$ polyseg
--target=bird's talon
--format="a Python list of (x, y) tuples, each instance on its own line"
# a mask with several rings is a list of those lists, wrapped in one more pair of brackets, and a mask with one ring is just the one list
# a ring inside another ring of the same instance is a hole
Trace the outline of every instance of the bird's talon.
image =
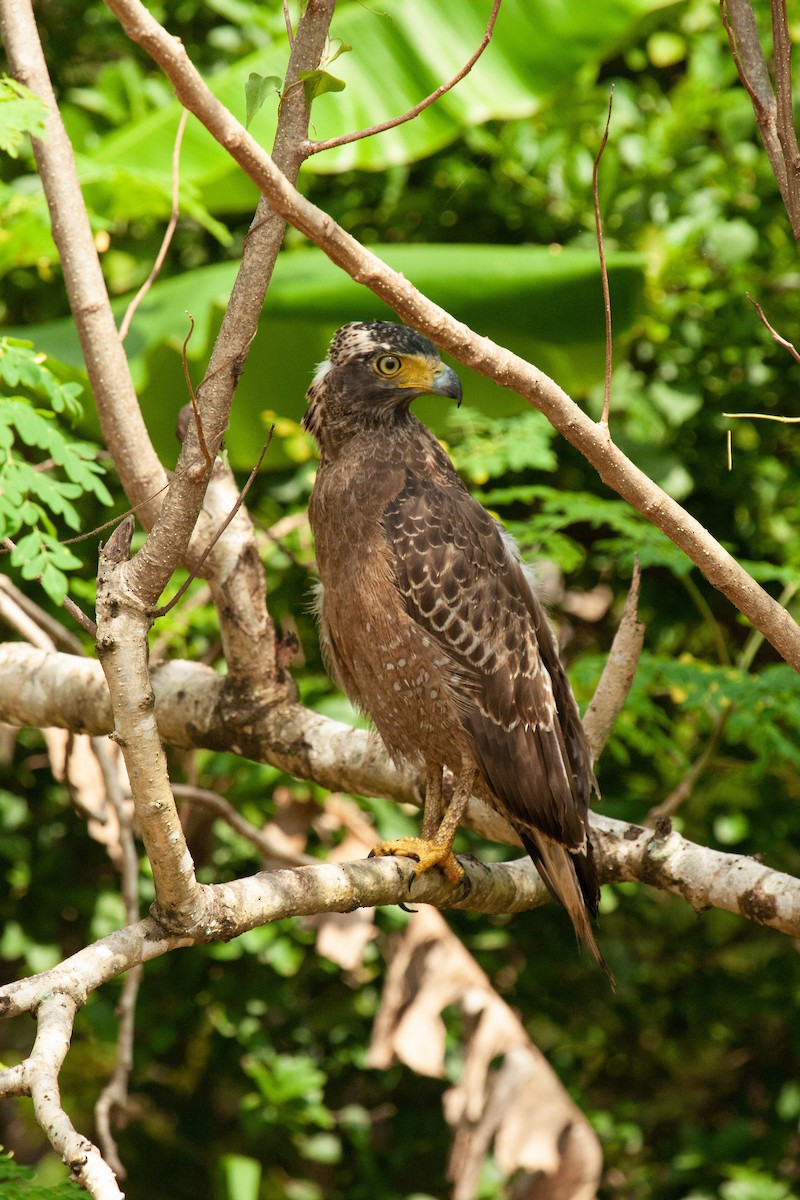
[(457, 887), (462, 893), (460, 898), (465, 900), (471, 893), (473, 886), (469, 876), (465, 873)]

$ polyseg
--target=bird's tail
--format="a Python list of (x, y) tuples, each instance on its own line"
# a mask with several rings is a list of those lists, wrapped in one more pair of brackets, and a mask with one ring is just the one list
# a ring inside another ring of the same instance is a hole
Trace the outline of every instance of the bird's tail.
[(596, 916), (599, 899), (599, 887), (591, 847), (587, 840), (587, 851), (573, 853), (541, 832), (527, 827), (518, 831), (524, 846), (537, 868), (541, 877), (554, 899), (565, 908), (572, 922), (577, 937), (589, 950), (614, 986), (614, 980), (599, 948), (592, 927), (591, 918)]

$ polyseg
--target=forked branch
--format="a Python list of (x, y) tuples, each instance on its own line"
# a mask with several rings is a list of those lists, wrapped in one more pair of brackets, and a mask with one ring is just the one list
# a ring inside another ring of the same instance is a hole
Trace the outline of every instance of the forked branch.
[(594, 465), (602, 479), (658, 527), (698, 565), (708, 579), (744, 613), (796, 670), (800, 671), (800, 629), (787, 612), (770, 597), (704, 527), (629, 460), (611, 440), (607, 427), (590, 419), (554, 382), (538, 369), (470, 329), (422, 295), (406, 278), (388, 267), (291, 186), (273, 161), (210, 91), (188, 57), (182, 44), (159, 25), (139, 0), (107, 0), (132, 39), (143, 45), (169, 76), (179, 96), (260, 188), (273, 208), (323, 250), (333, 262), (388, 303), (400, 317), (424, 333), (457, 360), (519, 393), (547, 416), (553, 425)]

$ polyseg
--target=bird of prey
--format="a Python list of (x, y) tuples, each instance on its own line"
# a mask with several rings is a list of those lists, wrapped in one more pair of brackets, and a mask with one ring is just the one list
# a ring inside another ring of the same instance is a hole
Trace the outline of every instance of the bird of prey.
[[(471, 793), (483, 796), (514, 827), (553, 897), (566, 908), (579, 938), (604, 966), (590, 923), (597, 910), (599, 892), (587, 822), (588, 798), (595, 784), (591, 755), (553, 632), (518, 557), (516, 547), (501, 525), (469, 494), (437, 439), (409, 410), (414, 398), (427, 393), (461, 400), (461, 382), (427, 338), (400, 324), (375, 321), (350, 323), (337, 331), (308, 391), (304, 424), (319, 446), (320, 462), (309, 507), (321, 582), (319, 609), (322, 648), (329, 672), (357, 707), (370, 717), (394, 761), (425, 769), (423, 836), (378, 844), (374, 852), (415, 858), (417, 875), (437, 864), (451, 883), (460, 883), (464, 872), (451, 850), (457, 827)], [(450, 770), (456, 783), (449, 805), (443, 800), (443, 768)]]

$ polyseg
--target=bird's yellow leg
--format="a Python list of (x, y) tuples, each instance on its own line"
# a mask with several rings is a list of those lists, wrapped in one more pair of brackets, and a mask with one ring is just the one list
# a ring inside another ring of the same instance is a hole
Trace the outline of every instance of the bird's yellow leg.
[(426, 782), (425, 812), (421, 837), (405, 837), (380, 843), (370, 852), (370, 856), (385, 856), (408, 857), (416, 860), (417, 864), (410, 881), (435, 866), (441, 867), (447, 881), (454, 885), (461, 883), (464, 877), (464, 870), (451, 850), (461, 816), (471, 794), (477, 772), (473, 766), (462, 773), (454, 792), (453, 798), (442, 820), (442, 770), (429, 770)]

